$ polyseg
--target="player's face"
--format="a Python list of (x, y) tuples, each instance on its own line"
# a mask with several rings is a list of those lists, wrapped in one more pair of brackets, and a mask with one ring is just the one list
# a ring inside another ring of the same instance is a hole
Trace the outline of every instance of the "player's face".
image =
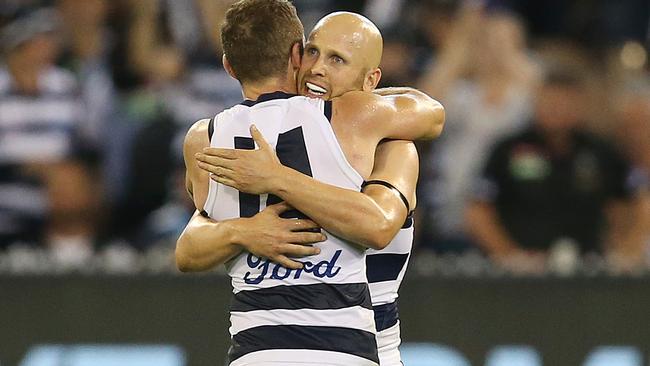
[(344, 32), (320, 31), (314, 31), (310, 36), (306, 44), (301, 66), (298, 76), (298, 92), (303, 95), (320, 98), (327, 100), (341, 95), (349, 91), (362, 90), (366, 72), (365, 59), (362, 54), (363, 48), (359, 43), (359, 37), (356, 33), (348, 34)]

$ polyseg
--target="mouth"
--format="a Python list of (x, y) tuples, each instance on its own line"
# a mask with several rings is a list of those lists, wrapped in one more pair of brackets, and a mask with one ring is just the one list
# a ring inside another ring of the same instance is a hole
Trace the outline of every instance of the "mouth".
[(308, 96), (317, 97), (317, 98), (322, 97), (327, 93), (326, 89), (318, 85), (314, 84), (310, 82), (306, 82), (305, 84), (306, 90)]

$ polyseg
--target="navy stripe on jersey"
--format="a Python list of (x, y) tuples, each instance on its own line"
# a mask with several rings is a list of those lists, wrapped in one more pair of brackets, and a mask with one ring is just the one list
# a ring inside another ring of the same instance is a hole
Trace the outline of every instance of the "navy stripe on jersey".
[(241, 291), (235, 294), (231, 303), (230, 312), (244, 312), (258, 310), (268, 310), (283, 309), (287, 310), (308, 309), (324, 310), (329, 309), (340, 309), (348, 307), (359, 306), (372, 310), (371, 299), (367, 284), (363, 283), (335, 284), (318, 283), (306, 285), (284, 285), (248, 291)]
[[(297, 127), (286, 132), (279, 134), (276, 149), (276, 153), (280, 162), (284, 165), (311, 177), (313, 176), (305, 143), (302, 127)], [(281, 214), (281, 218), (297, 218), (304, 219), (308, 217), (297, 210), (289, 210)], [(274, 195), (270, 195), (267, 199), (267, 206), (281, 202), (280, 198)], [(308, 231), (321, 232), (318, 229)]]
[(259, 103), (271, 100), (280, 99), (287, 99), (298, 95), (294, 94), (290, 94), (279, 91), (275, 91), (277, 92), (268, 93), (260, 95), (257, 100), (253, 101), (254, 100), (244, 100), (241, 104), (245, 106), (251, 107)]
[(373, 307), (375, 322), (377, 331), (382, 331), (391, 327), (395, 325), (399, 319), (398, 308), (396, 302), (380, 305)]
[[(239, 192), (240, 217), (251, 217), (258, 213), (260, 208), (260, 196), (258, 195)], [(234, 139), (234, 146), (236, 149), (253, 150), (255, 146), (253, 138), (235, 136)]]
[(208, 129), (208, 131), (209, 141), (213, 140), (212, 139), (212, 137), (214, 133), (214, 124), (216, 120), (216, 118), (213, 118), (209, 120)]
[(325, 101), (324, 106), (324, 114), (327, 119), (331, 122), (332, 114), (332, 101)]
[(412, 227), (414, 223), (413, 214), (413, 212), (411, 212), (407, 217), (401, 229), (407, 229)]
[(249, 329), (238, 333), (232, 337), (232, 345), (229, 351), (229, 363), (247, 354), (258, 351), (280, 349), (303, 349), (339, 352), (358, 356), (379, 363), (377, 352), (377, 343), (373, 333), (355, 329), (338, 327), (303, 326), (287, 325), (280, 326), (262, 326)]
[(397, 279), (408, 259), (409, 253), (399, 254), (386, 253), (388, 254), (379, 254), (367, 255), (366, 259), (368, 283), (372, 283), (395, 280)]

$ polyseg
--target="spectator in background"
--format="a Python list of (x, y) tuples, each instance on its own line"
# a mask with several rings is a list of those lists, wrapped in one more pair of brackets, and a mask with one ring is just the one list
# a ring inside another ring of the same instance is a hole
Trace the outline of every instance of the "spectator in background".
[(109, 62), (109, 55), (113, 47), (114, 37), (106, 24), (110, 8), (109, 2), (105, 0), (57, 0), (56, 5), (62, 20), (62, 33), (64, 37), (64, 51), (60, 63), (69, 70), (73, 71), (79, 81), (81, 94), (86, 108), (86, 121), (83, 126), (85, 135), (90, 139), (98, 144), (102, 143), (106, 135), (110, 130), (110, 122), (115, 106), (115, 94)]
[(53, 9), (39, 9), (16, 19), (2, 29), (0, 39), (5, 61), (0, 70), (0, 247), (17, 242), (46, 244), (64, 262), (80, 263), (92, 250), (94, 235), (94, 214), (96, 210), (96, 194), (93, 189), (94, 177), (89, 167), (88, 150), (81, 133), (84, 121), (83, 106), (80, 102), (76, 81), (70, 73), (53, 65), (61, 47), (57, 32), (59, 21)]
[[(221, 64), (220, 23), (228, 6), (235, 0), (185, 0), (173, 1), (143, 0), (128, 0), (127, 4), (130, 16), (127, 50), (132, 69), (143, 81), (137, 90), (136, 100), (147, 100), (150, 106), (149, 113), (138, 113), (139, 123), (130, 152), (128, 178), (122, 203), (117, 211), (113, 232), (142, 248), (161, 240), (162, 232), (169, 234), (169, 242), (173, 244), (178, 233), (184, 226), (192, 211), (192, 207), (183, 208), (185, 195), (181, 177), (184, 173), (181, 153), (183, 138), (191, 123), (202, 118), (210, 118), (222, 110), (238, 103), (241, 99), (240, 85), (226, 73)], [(157, 156), (153, 162), (151, 156)]]
[(498, 263), (513, 271), (538, 272), (544, 270), (548, 251), (556, 245), (573, 247), (580, 252), (604, 252), (608, 244), (613, 248), (622, 243), (614, 241), (618, 228), (610, 225), (621, 220), (607, 220), (610, 209), (630, 198), (626, 183), (630, 172), (629, 165), (611, 146), (587, 133), (582, 120), (586, 106), (584, 84), (578, 70), (558, 69), (549, 72), (537, 96), (534, 119), (530, 128), (498, 143), (490, 153), (481, 178), (477, 180), (474, 200), (467, 212), (466, 228), (488, 255)]
[(479, 173), (488, 149), (498, 139), (525, 127), (530, 115), (532, 90), (538, 84), (539, 74), (536, 66), (526, 54), (524, 29), (520, 21), (510, 13), (487, 11), (478, 3), (466, 3), (459, 9), (456, 19), (448, 33), (443, 34), (441, 29), (432, 29), (430, 38), (440, 43), (441, 48), (418, 84), (420, 89), (443, 102), (448, 112), (449, 122), (441, 139), (434, 144), (428, 157), (423, 160), (424, 179), (420, 189), (428, 211), (421, 220), (426, 223), (418, 227), (433, 229), (433, 233), (423, 233), (419, 240), (432, 244), (437, 251), (462, 250), (472, 245), (464, 230), (464, 212), (471, 195), (471, 183)]

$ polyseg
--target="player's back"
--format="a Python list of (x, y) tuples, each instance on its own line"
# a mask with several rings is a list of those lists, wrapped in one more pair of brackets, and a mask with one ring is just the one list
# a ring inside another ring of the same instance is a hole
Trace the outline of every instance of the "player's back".
[[(244, 251), (227, 263), (226, 267), (232, 279), (234, 298), (231, 304), (231, 324), (232, 346), (229, 354), (231, 365), (261, 365), (268, 362), (291, 365), (311, 364), (328, 365), (375, 365), (378, 361), (372, 307), (366, 276), (365, 250), (329, 233), (326, 242), (317, 244), (321, 250), (320, 254), (302, 259), (304, 269), (290, 270)], [(270, 144), (274, 147), (281, 163), (325, 183), (359, 191), (363, 179), (347, 162), (330, 126), (331, 106), (330, 102), (276, 92), (263, 95), (256, 101), (247, 101), (221, 113), (211, 122), (214, 131), (211, 138), (211, 147), (253, 149), (254, 144), (249, 132), (249, 126), (254, 123)], [(268, 205), (279, 202), (277, 197), (270, 195), (249, 195), (211, 181), (205, 209), (209, 216), (216, 220), (252, 216)], [(301, 215), (295, 211), (293, 218)]]

